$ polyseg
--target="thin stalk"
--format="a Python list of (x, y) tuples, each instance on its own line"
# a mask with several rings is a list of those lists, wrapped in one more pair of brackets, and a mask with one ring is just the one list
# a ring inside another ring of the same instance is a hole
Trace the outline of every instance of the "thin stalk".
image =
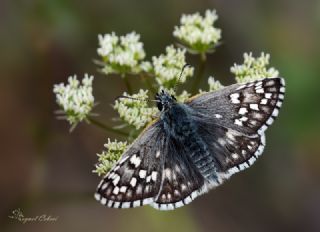
[(132, 95), (133, 91), (132, 93), (132, 88), (128, 79), (128, 76), (127, 75), (123, 75), (123, 79), (125, 83), (126, 87), (127, 90), (129, 95)]
[(144, 76), (145, 75), (140, 74), (140, 76), (143, 82), (150, 91), (152, 94), (156, 94), (157, 92), (157, 91), (154, 87), (150, 81), (150, 80), (149, 78)]
[(105, 131), (114, 133), (122, 136), (127, 137), (129, 136), (129, 134), (120, 130), (115, 129), (110, 126), (107, 125), (91, 117), (89, 117), (87, 118), (89, 122), (98, 127), (101, 129), (105, 130)]
[(192, 88), (192, 91), (190, 91), (194, 94), (196, 93), (198, 89), (202, 79), (203, 79), (205, 69), (206, 59), (206, 55), (205, 53), (201, 53), (200, 56), (199, 70), (198, 73), (195, 78), (194, 81)]

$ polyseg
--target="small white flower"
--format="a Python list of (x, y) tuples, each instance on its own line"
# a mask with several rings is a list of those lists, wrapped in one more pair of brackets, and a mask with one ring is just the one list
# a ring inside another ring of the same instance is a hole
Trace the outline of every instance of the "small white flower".
[(184, 44), (188, 47), (197, 52), (202, 53), (208, 52), (211, 49), (213, 49), (221, 38), (221, 30), (213, 26), (218, 17), (215, 10), (207, 10), (203, 18), (198, 12), (194, 14), (187, 15), (183, 14), (180, 20), (181, 26), (176, 26), (174, 30), (173, 35), (177, 38)]
[(102, 71), (107, 74), (114, 73), (120, 74), (131, 73), (139, 73), (145, 65), (141, 68), (141, 63), (145, 56), (145, 52), (143, 48), (143, 44), (140, 40), (140, 35), (134, 32), (119, 37), (114, 33), (102, 35), (98, 35), (99, 43), (99, 47), (97, 50), (98, 55), (102, 57), (104, 64)]
[(267, 67), (269, 64), (270, 55), (269, 54), (261, 53), (260, 57), (256, 58), (252, 57), (252, 53), (244, 53), (243, 58), (244, 56), (244, 63), (241, 65), (234, 64), (234, 65), (230, 70), (235, 76), (237, 82), (240, 83), (244, 83), (249, 81), (253, 81), (258, 79), (267, 78), (271, 78), (276, 77), (280, 74), (279, 73), (276, 69), (272, 67), (267, 69)]
[[(154, 74), (157, 82), (161, 87), (168, 89), (172, 88), (176, 85), (181, 72), (183, 67), (186, 63), (185, 59), (185, 55), (186, 49), (175, 49), (172, 45), (167, 47), (166, 48), (166, 54), (162, 54), (158, 57), (152, 57), (153, 69)], [(193, 75), (194, 68), (190, 67), (186, 67), (179, 81), (179, 82), (184, 83), (186, 80), (186, 78)]]
[(145, 73), (150, 73), (152, 70), (152, 64), (150, 62), (146, 61), (143, 62), (142, 61), (140, 66), (142, 71), (147, 72)]
[(214, 91), (220, 89), (224, 87), (220, 82), (220, 81), (214, 79), (214, 77), (210, 76), (208, 79), (209, 91)]
[(189, 93), (185, 90), (179, 95), (176, 95), (177, 101), (182, 102), (184, 102), (191, 97), (191, 94)]
[(182, 103), (184, 102), (191, 97), (191, 94), (189, 93), (185, 90), (184, 89), (182, 93), (178, 95), (175, 91), (176, 90), (172, 89), (160, 88), (160, 92), (162, 89), (166, 91), (171, 95), (175, 96), (175, 98), (176, 98), (178, 102), (182, 102)]
[(98, 158), (98, 162), (95, 166), (96, 169), (92, 171), (98, 174), (99, 176), (104, 175), (111, 169), (121, 156), (123, 154), (127, 147), (127, 142), (119, 142), (116, 140), (112, 143), (108, 137), (108, 141), (104, 146), (106, 149), (106, 151), (102, 151), (102, 153), (101, 154), (97, 154)]
[(147, 92), (148, 94), (148, 90), (144, 90), (140, 89), (139, 93), (131, 95), (131, 96), (126, 93), (123, 94), (123, 96), (128, 96), (133, 98), (140, 99), (141, 100), (136, 100), (124, 98), (119, 98), (121, 99), (116, 100), (114, 107), (118, 112), (120, 116), (120, 118), (129, 124), (133, 126), (138, 130), (144, 127), (147, 123), (151, 121), (153, 116), (155, 116), (158, 111), (156, 107), (148, 107), (147, 101), (146, 100), (148, 97)]
[(68, 122), (74, 127), (78, 123), (85, 119), (91, 111), (94, 105), (94, 98), (92, 94), (92, 82), (94, 77), (86, 74), (82, 80), (82, 85), (80, 83), (75, 75), (68, 78), (68, 84), (66, 85), (62, 83), (54, 85), (53, 91), (56, 95), (56, 102), (62, 109)]

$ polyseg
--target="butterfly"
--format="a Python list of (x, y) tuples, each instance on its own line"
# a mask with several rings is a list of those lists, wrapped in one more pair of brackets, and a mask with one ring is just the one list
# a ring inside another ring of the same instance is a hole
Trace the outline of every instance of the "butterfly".
[(278, 115), (281, 106), (284, 99), (285, 87), (285, 82), (282, 77), (263, 79), (242, 84), (235, 84), (216, 91), (199, 94), (182, 103), (177, 102), (176, 98), (163, 90), (156, 95), (157, 106), (160, 112), (159, 118), (146, 128), (125, 152), (111, 170), (107, 173), (98, 186), (95, 196), (96, 200), (109, 207), (116, 208), (130, 208), (148, 205), (161, 210), (171, 210), (184, 206), (211, 189), (221, 184), (232, 175), (251, 166), (262, 153), (265, 146), (265, 131), (273, 122)]

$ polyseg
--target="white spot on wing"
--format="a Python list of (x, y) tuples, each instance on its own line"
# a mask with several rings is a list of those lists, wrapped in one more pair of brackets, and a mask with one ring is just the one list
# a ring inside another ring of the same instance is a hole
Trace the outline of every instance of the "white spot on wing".
[(235, 153), (234, 153), (231, 155), (233, 159), (238, 159), (239, 157), (239, 155)]
[(262, 81), (258, 81), (255, 85), (257, 87), (262, 85)]
[(271, 116), (266, 122), (266, 124), (271, 125), (273, 122), (274, 120)]
[(185, 204), (189, 204), (192, 200), (192, 199), (189, 195), (188, 197), (184, 199)]
[(153, 202), (153, 199), (151, 198), (147, 198), (143, 200), (143, 205), (149, 204)]
[(152, 171), (151, 178), (154, 182), (156, 181), (157, 177), (157, 172), (156, 171)]
[(136, 207), (141, 206), (141, 201), (139, 200), (137, 200), (133, 202), (133, 207)]
[(260, 89), (256, 89), (256, 93), (264, 93), (264, 89), (262, 88), (258, 88)]
[(117, 173), (116, 176), (113, 181), (113, 184), (116, 186), (118, 183), (120, 179), (120, 177)]
[(256, 159), (253, 155), (248, 161), (251, 166), (255, 161)]
[(157, 151), (156, 154), (156, 158), (159, 158), (160, 156), (160, 151)]
[(109, 200), (107, 206), (110, 207), (112, 206), (113, 201), (111, 200)]
[(100, 194), (99, 193), (95, 193), (94, 196), (94, 198), (98, 201), (100, 201)]
[(101, 201), (100, 199), (101, 204), (105, 205), (107, 201), (107, 199), (103, 197), (102, 197)]
[(120, 189), (119, 188), (117, 185), (113, 190), (113, 194), (117, 195), (118, 194)]
[(246, 87), (246, 85), (242, 85), (240, 86), (235, 90), (240, 90)]
[(273, 116), (275, 117), (278, 116), (279, 111), (276, 107), (272, 113), (272, 117)]
[(130, 182), (130, 185), (133, 187), (135, 187), (137, 181), (138, 180), (134, 177), (133, 176)]
[(234, 124), (241, 126), (243, 126), (242, 120), (241, 122), (239, 119), (235, 119)]
[(245, 115), (243, 114), (246, 114), (248, 112), (247, 108), (243, 108), (243, 107), (239, 109), (239, 114)]
[(259, 109), (258, 104), (250, 104), (249, 106), (251, 109), (259, 111)]
[(265, 105), (267, 104), (268, 100), (269, 99), (264, 98), (262, 100), (261, 98), (260, 104)]
[(248, 120), (248, 118), (244, 116), (240, 118), (241, 119), (239, 120), (244, 122)]
[(265, 98), (270, 99), (271, 99), (272, 93), (265, 93)]
[(147, 176), (146, 175), (147, 171), (145, 170), (140, 170), (139, 173), (139, 177), (143, 179)]
[(184, 203), (181, 201), (175, 203), (175, 207), (178, 208), (184, 206)]
[(102, 190), (105, 190), (107, 188), (108, 184), (109, 183), (104, 183), (101, 187)]
[(218, 138), (218, 140), (217, 140), (220, 145), (224, 146), (226, 143), (226, 141), (222, 138)]
[(239, 96), (240, 96), (239, 93), (234, 93), (230, 95), (231, 101), (232, 103), (236, 104), (240, 103)]
[(135, 155), (137, 154), (134, 155), (130, 158), (130, 162), (137, 168), (140, 164), (141, 163), (141, 159), (137, 156)]
[(279, 100), (276, 104), (276, 106), (280, 108), (282, 106), (282, 102), (280, 101)]
[(127, 189), (127, 186), (121, 186), (120, 188), (120, 192), (125, 193)]
[(130, 208), (130, 202), (123, 202), (121, 206), (121, 208)]

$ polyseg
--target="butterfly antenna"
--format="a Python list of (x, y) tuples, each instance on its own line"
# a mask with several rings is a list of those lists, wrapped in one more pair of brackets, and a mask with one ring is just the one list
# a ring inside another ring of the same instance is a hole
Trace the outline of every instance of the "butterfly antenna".
[(191, 65), (189, 64), (185, 64), (182, 68), (178, 79), (173, 89), (174, 89), (174, 91), (175, 93), (178, 85), (178, 83), (179, 83), (183, 73), (186, 67), (191, 67)]
[(159, 102), (156, 100), (146, 99), (140, 98), (136, 98), (128, 96), (126, 96), (122, 95), (117, 97), (116, 96), (115, 101), (121, 99), (125, 98), (123, 99), (129, 99), (138, 101), (142, 101), (151, 102), (155, 101)]

